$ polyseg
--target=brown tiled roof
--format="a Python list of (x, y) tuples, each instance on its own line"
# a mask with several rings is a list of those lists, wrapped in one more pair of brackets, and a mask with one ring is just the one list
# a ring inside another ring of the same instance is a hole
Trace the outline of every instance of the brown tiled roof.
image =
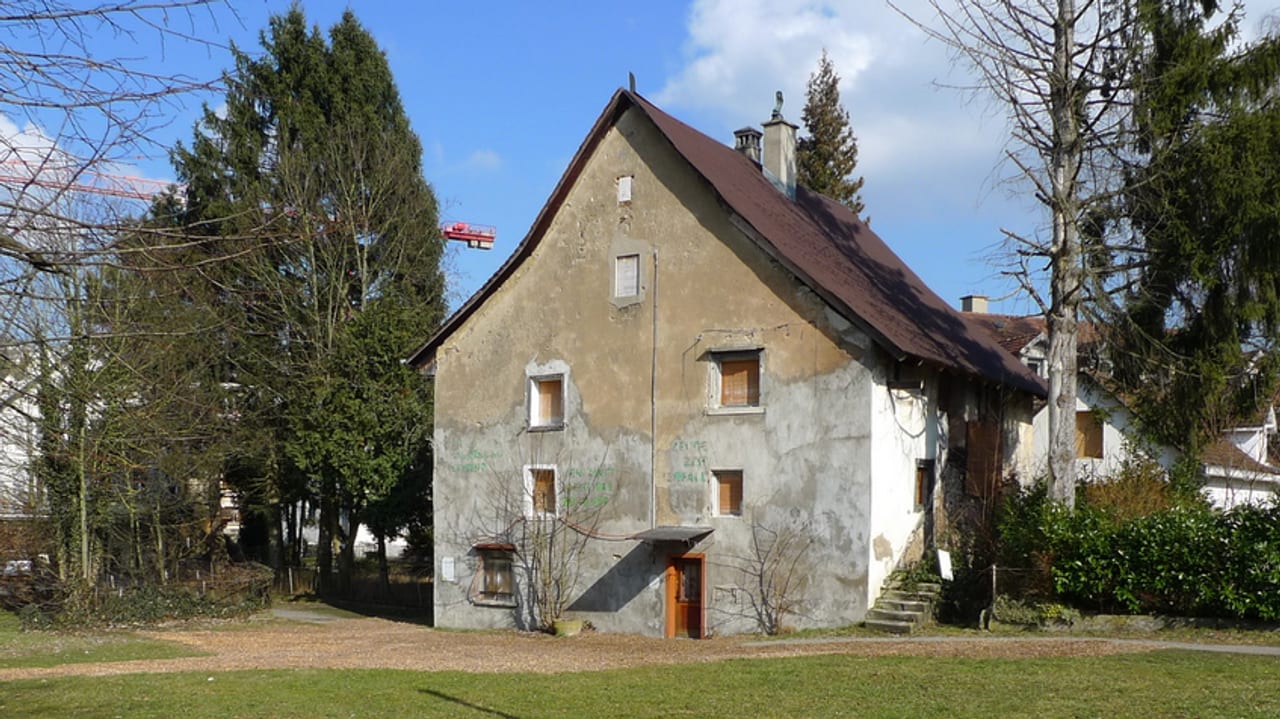
[(1019, 353), (1028, 345), (1045, 332), (1045, 319), (1041, 316), (1020, 316), (984, 313), (967, 313), (970, 320), (980, 324), (1007, 350), (1015, 354)]
[[(1011, 352), (1017, 354), (1038, 337), (1047, 331), (1047, 324), (1043, 315), (1012, 315), (988, 313), (965, 313), (967, 317), (983, 326), (1001, 345)], [(1084, 352), (1100, 340), (1099, 335), (1093, 323), (1081, 321), (1078, 325), (1078, 340), (1079, 351)]]
[(1225, 438), (1220, 438), (1205, 448), (1200, 459), (1204, 464), (1208, 465), (1249, 472), (1268, 474), (1277, 474), (1278, 470), (1255, 460)]
[(995, 341), (980, 325), (969, 320), (930, 290), (865, 223), (861, 222), (846, 206), (799, 186), (794, 201), (778, 191), (761, 171), (759, 165), (734, 150), (679, 121), (637, 95), (620, 89), (601, 115), (532, 228), (510, 260), (444, 326), (441, 331), (411, 356), (413, 364), (424, 363), (437, 343), (457, 326), (514, 268), (537, 241), (589, 155), (616, 117), (632, 106), (647, 115), (672, 146), (710, 186), (738, 226), (764, 250), (839, 311), (867, 331), (887, 350), (900, 358), (910, 357), (1044, 396), (1044, 382)]

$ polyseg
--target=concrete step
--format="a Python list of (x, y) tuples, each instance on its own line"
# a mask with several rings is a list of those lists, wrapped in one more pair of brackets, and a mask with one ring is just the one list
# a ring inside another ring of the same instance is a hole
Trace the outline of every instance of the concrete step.
[(924, 623), (924, 616), (922, 613), (905, 611), (898, 611), (876, 607), (867, 612), (866, 617), (868, 621), (872, 620), (898, 622), (906, 622), (916, 625), (920, 625)]
[(928, 614), (931, 610), (930, 602), (901, 599), (892, 599), (881, 597), (876, 603), (876, 608), (886, 609), (895, 611), (912, 612), (923, 614)]
[(863, 625), (868, 628), (894, 634), (910, 634), (916, 626), (913, 622), (878, 619), (870, 618), (870, 612), (868, 618)]
[(886, 600), (895, 601), (904, 601), (925, 603), (931, 605), (937, 601), (940, 596), (932, 594), (919, 592), (912, 592), (900, 590), (888, 590), (882, 593), (881, 598)]

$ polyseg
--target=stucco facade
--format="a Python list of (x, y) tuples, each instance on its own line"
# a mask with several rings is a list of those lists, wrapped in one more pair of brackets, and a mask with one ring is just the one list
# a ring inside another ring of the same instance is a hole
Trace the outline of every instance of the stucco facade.
[[(885, 578), (909, 550), (919, 553), (934, 477), (945, 473), (950, 424), (978, 411), (968, 379), (895, 356), (759, 245), (698, 172), (643, 112), (623, 106), (584, 147), (520, 260), (433, 343), (423, 366), (435, 374), (435, 609), (437, 626), (476, 628), (522, 626), (532, 623), (531, 592), (537, 581), (524, 560), (531, 532), (554, 525), (565, 560), (573, 563), (563, 615), (588, 621), (601, 630), (660, 635), (673, 633), (673, 560), (696, 562), (696, 593), (698, 634), (747, 632), (759, 629), (759, 576), (786, 572), (789, 627), (830, 626), (860, 622)], [(749, 396), (725, 400), (741, 369), (749, 378)], [(1028, 425), (1025, 412), (1009, 422), (1014, 443)], [(513, 558), (513, 587), (494, 574)], [(554, 482), (554, 509), (544, 494), (544, 482)], [(780, 562), (765, 570), (770, 550)], [(944, 383), (951, 402), (938, 401)], [(921, 497), (920, 472), (929, 474)]]

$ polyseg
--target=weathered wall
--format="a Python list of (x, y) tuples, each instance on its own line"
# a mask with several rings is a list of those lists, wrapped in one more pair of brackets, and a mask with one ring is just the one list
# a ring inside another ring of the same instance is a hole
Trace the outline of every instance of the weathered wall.
[[(833, 313), (736, 230), (710, 192), (643, 118), (630, 111), (608, 132), (592, 155), (532, 255), (436, 352), (436, 569), (446, 557), (456, 563), (455, 579), (436, 581), (436, 621), (442, 626), (510, 626), (512, 611), (472, 605), (469, 597), (477, 566), (473, 543), (504, 534), (518, 521), (523, 465), (555, 464), (562, 478), (585, 488), (589, 506), (571, 518), (592, 533), (580, 583), (583, 593), (570, 612), (606, 630), (661, 634), (665, 622), (661, 576), (669, 548), (622, 539), (653, 524), (709, 525), (715, 532), (689, 551), (707, 556), (707, 622), (714, 631), (754, 630), (743, 592), (744, 578), (736, 568), (749, 553), (753, 531), (799, 530), (813, 539), (798, 560), (811, 569), (798, 626), (840, 624), (860, 620), (866, 608), (869, 548), (873, 370), (879, 361), (867, 338)], [(761, 410), (733, 414), (708, 411), (711, 350), (762, 347)], [(526, 377), (562, 370), (567, 376), (565, 427), (554, 431), (526, 431)], [(742, 469), (744, 476), (744, 517), (712, 517), (711, 470)], [(642, 297), (621, 303), (612, 298), (613, 257), (640, 253)], [(633, 176), (632, 201), (618, 203), (616, 179)]]

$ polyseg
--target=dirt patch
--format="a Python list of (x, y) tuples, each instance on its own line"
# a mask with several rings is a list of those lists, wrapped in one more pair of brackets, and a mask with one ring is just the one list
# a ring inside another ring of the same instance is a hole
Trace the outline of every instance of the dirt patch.
[(182, 628), (143, 632), (144, 636), (181, 643), (207, 656), (185, 658), (67, 665), (44, 668), (0, 669), (0, 680), (78, 675), (97, 676), (129, 673), (214, 672), (247, 669), (314, 668), (382, 668), (421, 671), (457, 671), (487, 673), (526, 672), (545, 673), (599, 670), (644, 665), (704, 662), (731, 659), (833, 654), (864, 656), (1005, 657), (1091, 656), (1152, 650), (1154, 645), (1102, 640), (1042, 639), (997, 640), (942, 638), (904, 639), (843, 639), (767, 642), (745, 636), (702, 640), (666, 640), (628, 635), (589, 633), (566, 639), (531, 633), (441, 631), (418, 625), (373, 618), (358, 618), (316, 623), (273, 622), (224, 628)]

